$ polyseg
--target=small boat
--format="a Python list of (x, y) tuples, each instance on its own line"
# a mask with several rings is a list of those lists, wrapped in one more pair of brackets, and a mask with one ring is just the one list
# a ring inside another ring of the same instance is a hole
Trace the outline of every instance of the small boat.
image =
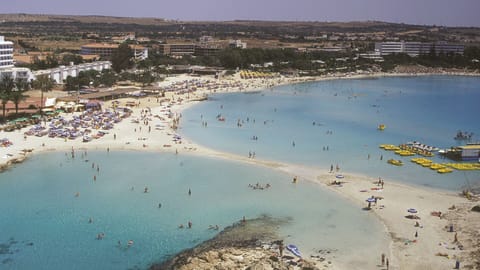
[(286, 249), (290, 251), (293, 254), (298, 257), (301, 257), (301, 255), (297, 246), (292, 244), (290, 244), (286, 246)]
[(453, 172), (453, 169), (449, 168), (440, 168), (442, 169), (438, 169), (437, 172), (442, 174), (445, 173), (449, 173)]
[(389, 159), (387, 162), (390, 164), (398, 166), (402, 166), (403, 164), (403, 162), (401, 160)]
[(382, 131), (387, 127), (383, 124), (378, 125), (378, 128), (377, 129), (381, 131)]

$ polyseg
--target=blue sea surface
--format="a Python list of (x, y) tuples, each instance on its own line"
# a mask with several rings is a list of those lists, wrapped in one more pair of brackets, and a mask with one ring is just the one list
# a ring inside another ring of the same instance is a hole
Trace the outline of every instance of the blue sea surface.
[[(378, 253), (388, 249), (388, 238), (381, 223), (369, 213), (312, 183), (292, 184), (291, 177), (266, 168), (214, 159), (172, 154), (113, 151), (108, 152), (90, 152), (76, 151), (74, 159), (70, 153), (55, 152), (35, 155), (0, 175), (0, 269), (147, 269), (152, 263), (160, 262), (186, 248), (192, 247), (214, 236), (218, 232), (207, 228), (211, 225), (218, 225), (223, 228), (239, 221), (242, 217), (255, 218), (264, 214), (276, 218), (285, 218), (291, 221), (281, 227), (279, 233), (289, 243), (297, 243), (304, 254), (314, 253), (320, 249), (332, 251), (331, 255), (346, 261), (355, 260), (360, 269), (373, 268), (375, 263), (369, 254)], [(255, 191), (248, 185), (258, 183), (262, 185), (270, 184), (271, 188)], [(189, 220), (193, 224), (191, 229), (179, 229), (177, 225), (182, 224), (186, 227)], [(96, 240), (98, 233), (104, 233), (104, 240)], [(134, 240), (134, 245), (127, 247), (128, 240)], [(369, 246), (368, 250), (362, 249), (365, 245)], [(356, 257), (347, 255), (355, 252)]]
[[(340, 167), (340, 171), (363, 174), (376, 179), (380, 177), (406, 183), (441, 189), (456, 190), (480, 186), (480, 171), (458, 171), (448, 174), (441, 174), (410, 162), (410, 157), (402, 157), (380, 149), (379, 144), (399, 144), (416, 141), (444, 149), (467, 143), (453, 139), (458, 130), (475, 133), (471, 141), (480, 141), (480, 126), (478, 118), (480, 114), (480, 78), (456, 76), (423, 76), (419, 77), (391, 77), (367, 79), (352, 79), (312, 82), (282, 86), (251, 93), (232, 93), (212, 95), (207, 102), (200, 103), (183, 112), (181, 133), (193, 141), (214, 149), (246, 156), (255, 152), (255, 158), (320, 167), (329, 172), (331, 165)], [(402, 167), (393, 166), (385, 162), (391, 158), (400, 159), (405, 163)], [(433, 160), (439, 163), (452, 162), (437, 156)], [(376, 130), (379, 124), (387, 125), (384, 131)], [(226, 121), (216, 120), (221, 115)]]

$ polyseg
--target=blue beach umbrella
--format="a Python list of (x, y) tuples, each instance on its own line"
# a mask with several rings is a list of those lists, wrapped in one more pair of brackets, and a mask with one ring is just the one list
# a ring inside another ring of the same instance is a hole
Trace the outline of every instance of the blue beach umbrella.
[(409, 213), (416, 213), (419, 211), (415, 210), (417, 209), (411, 208), (407, 210)]
[(375, 202), (375, 198), (373, 197), (371, 197), (365, 200), (370, 203)]

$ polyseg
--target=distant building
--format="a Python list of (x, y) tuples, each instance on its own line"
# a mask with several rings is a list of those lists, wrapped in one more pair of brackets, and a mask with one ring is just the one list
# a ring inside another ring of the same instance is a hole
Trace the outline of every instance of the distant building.
[(202, 45), (199, 45), (195, 46), (195, 55), (200, 56), (212, 56), (217, 54), (222, 48), (215, 46), (210, 46), (206, 45), (200, 46)]
[(208, 44), (214, 42), (214, 38), (211, 36), (201, 36), (199, 39), (199, 43), (202, 44)]
[(160, 44), (156, 45), (158, 49), (158, 53), (165, 55), (172, 56), (196, 55), (199, 56), (207, 56), (216, 55), (221, 49), (220, 47), (213, 45), (208, 45), (204, 44), (202, 45), (198, 45), (191, 43), (186, 44)]
[[(81, 46), (81, 55), (99, 55), (104, 58), (110, 58), (114, 51), (118, 49), (119, 45), (117, 44), (91, 43), (93, 44), (88, 44)], [(129, 45), (132, 50), (134, 51), (134, 55), (135, 59), (142, 60), (148, 58), (148, 48), (142, 46), (136, 45)]]
[(195, 52), (195, 44), (191, 43), (186, 43), (188, 44), (161, 44), (157, 45), (158, 47), (158, 51), (160, 54), (167, 55), (181, 56), (186, 55), (193, 55)]
[(376, 51), (375, 52), (363, 53), (358, 54), (356, 55), (360, 58), (368, 59), (372, 60), (376, 62), (383, 62), (384, 60), (380, 53), (381, 52)]
[(229, 43), (229, 47), (232, 48), (246, 49), (247, 47), (247, 43), (245, 42), (240, 41), (242, 40), (230, 40)]
[(413, 57), (418, 56), (422, 54), (427, 54), (433, 51), (436, 54), (442, 53), (446, 53), (463, 54), (464, 50), (464, 46), (457, 44), (451, 44), (444, 42), (438, 42), (434, 43), (428, 42), (410, 42), (401, 41), (397, 42), (381, 42), (375, 43), (375, 50), (379, 52), (381, 56), (396, 53), (405, 53)]

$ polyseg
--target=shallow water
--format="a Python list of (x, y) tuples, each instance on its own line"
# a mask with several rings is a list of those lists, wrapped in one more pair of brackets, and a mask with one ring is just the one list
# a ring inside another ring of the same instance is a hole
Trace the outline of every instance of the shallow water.
[[(221, 228), (230, 225), (243, 217), (252, 218), (264, 214), (292, 220), (280, 229), (280, 234), (286, 238), (287, 243), (301, 243), (300, 250), (307, 254), (319, 249), (340, 249), (333, 254), (345, 260), (358, 260), (359, 269), (375, 265), (368, 252), (359, 252), (365, 244), (371, 248), (367, 251), (377, 254), (387, 248), (387, 237), (381, 224), (368, 213), (311, 183), (292, 184), (289, 176), (265, 168), (219, 160), (182, 155), (133, 152), (89, 152), (85, 154), (77, 151), (76, 156), (73, 160), (69, 153), (51, 153), (35, 155), (25, 162), (1, 174), (0, 183), (0, 269), (146, 269), (151, 263), (158, 262), (186, 248), (191, 247), (213, 236), (217, 231), (208, 230), (208, 226), (218, 224)], [(265, 190), (252, 190), (247, 184), (270, 183), (272, 187)], [(177, 229), (178, 224), (187, 225), (188, 220), (193, 223), (192, 229)], [(96, 240), (96, 235), (103, 232), (106, 237), (102, 240)], [(129, 248), (125, 247), (128, 240), (133, 240), (134, 244)], [(345, 255), (354, 252), (360, 258)], [(145, 186), (149, 192), (144, 194)]]
[[(220, 160), (182, 155), (130, 152), (90, 152), (85, 157), (78, 151), (74, 160), (68, 153), (51, 153), (38, 155), (0, 175), (0, 269), (141, 269), (212, 237), (217, 232), (207, 229), (209, 225), (228, 226), (244, 216), (248, 218), (266, 214), (279, 218), (288, 217), (292, 221), (279, 229), (287, 243), (298, 243), (302, 252), (309, 254), (321, 249), (332, 250), (335, 257), (343, 263), (351, 263), (359, 269), (374, 269), (378, 258), (370, 256), (387, 250), (388, 241), (382, 225), (371, 214), (325, 190), (321, 186), (306, 182), (294, 186), (289, 176), (270, 169)], [(454, 190), (480, 182), (479, 172), (459, 172), (441, 175), (408, 162), (402, 167), (389, 166), (385, 161), (395, 155), (378, 149), (378, 144), (385, 143), (395, 144), (416, 140), (441, 147), (448, 147), (457, 143), (452, 139), (458, 129), (480, 134), (480, 127), (475, 121), (480, 111), (477, 103), (480, 99), (479, 78), (433, 76), (429, 77), (331, 81), (284, 86), (260, 92), (215, 95), (183, 113), (182, 134), (199, 143), (219, 150), (245, 155), (255, 152), (257, 158), (309, 165), (329, 169), (330, 164), (339, 164), (341, 171), (354, 172), (421, 185)], [(272, 187), (266, 190), (252, 190), (247, 184), (270, 183)], [(178, 224), (186, 225), (189, 220), (193, 223), (192, 229), (177, 229)], [(379, 123), (387, 124), (387, 129), (381, 133), (376, 128)], [(225, 123), (215, 120), (218, 113), (226, 118)], [(96, 234), (105, 233), (104, 240), (95, 240)], [(92, 167), (92, 161), (100, 166), (99, 173)], [(126, 242), (134, 239), (134, 245), (127, 249)], [(201, 126), (204, 121), (208, 121), (208, 127)], [(243, 126), (237, 128), (237, 118)]]
[[(473, 141), (480, 141), (480, 127), (478, 123), (480, 92), (480, 77), (442, 76), (428, 76), (423, 77), (395, 77), (372, 79), (353, 79), (313, 82), (282, 86), (258, 92), (213, 95), (208, 101), (194, 106), (183, 112), (182, 134), (192, 140), (208, 147), (245, 156), (255, 152), (256, 158), (321, 167), (328, 171), (331, 165), (339, 165), (341, 171), (364, 174), (376, 179), (380, 177), (422, 186), (452, 190), (459, 190), (467, 187), (480, 186), (480, 171), (459, 171), (443, 175), (409, 162), (410, 157), (402, 157), (378, 148), (379, 144), (398, 144), (416, 141), (446, 149), (464, 143), (453, 139), (458, 130), (475, 133)], [(404, 167), (396, 167), (385, 163), (391, 158), (404, 160)], [(385, 124), (387, 128), (383, 131), (377, 131), (378, 124)], [(435, 156), (434, 162), (450, 162)], [(226, 121), (216, 121), (217, 115), (222, 115)], [(259, 140), (252, 140), (255, 135)], [(202, 126), (205, 121), (208, 127)]]

